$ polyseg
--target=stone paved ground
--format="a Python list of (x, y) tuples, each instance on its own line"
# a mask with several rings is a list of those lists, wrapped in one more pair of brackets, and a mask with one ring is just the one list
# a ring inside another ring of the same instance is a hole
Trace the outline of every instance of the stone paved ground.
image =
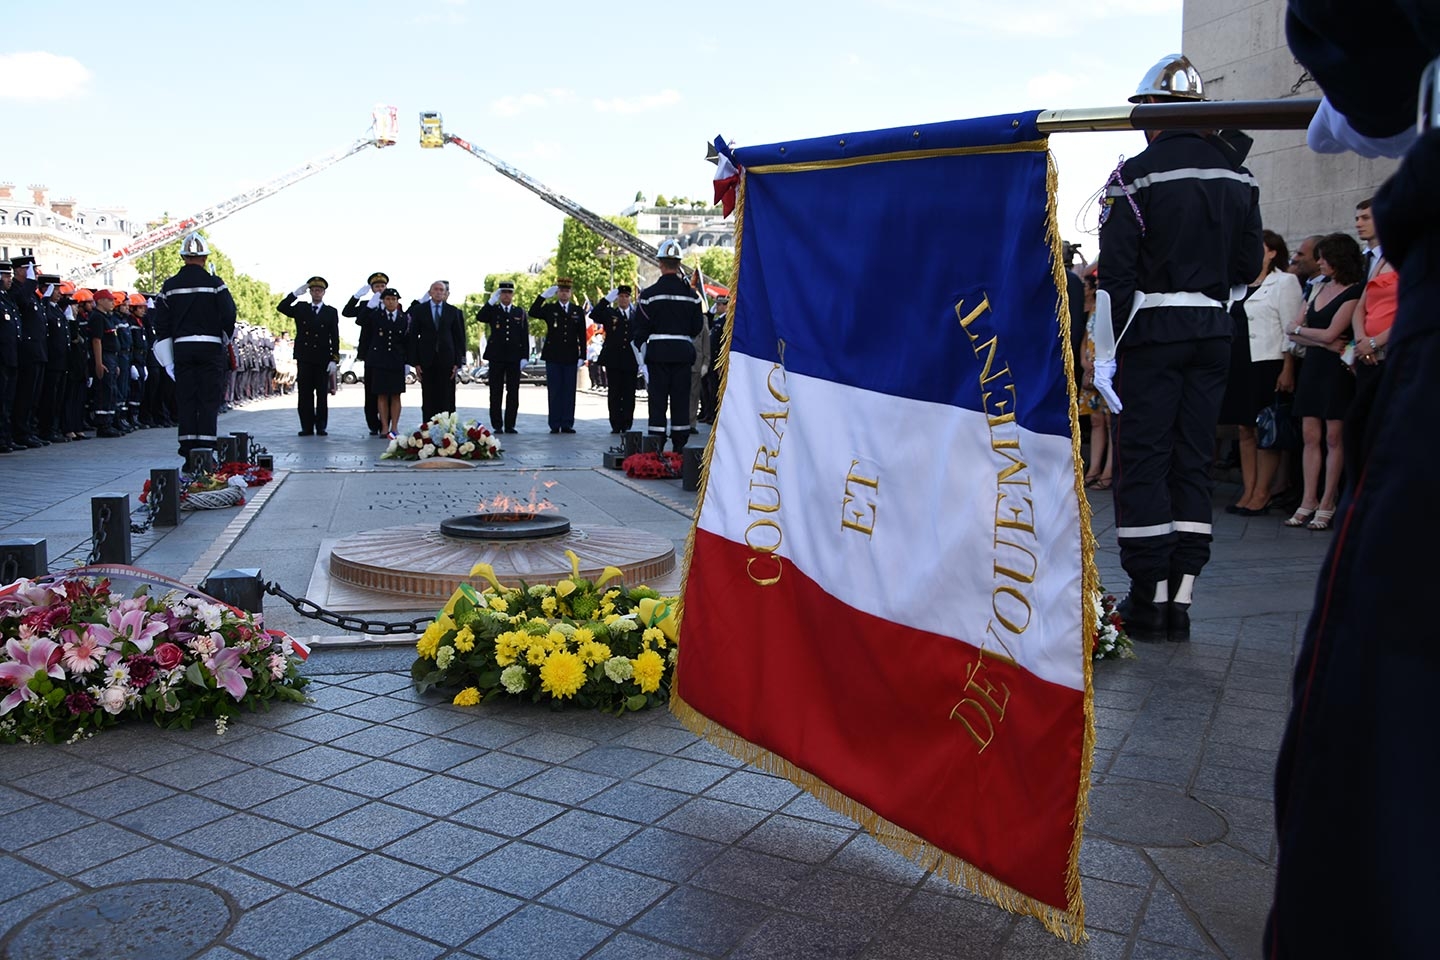
[[(509, 707), (464, 710), (410, 690), (406, 648), (318, 649), (306, 666), (314, 700), (236, 722), (226, 734), (126, 728), (71, 747), (0, 748), (0, 957), (84, 957), (100, 938), (110, 958), (638, 958), (1168, 958), (1256, 956), (1274, 865), (1270, 777), (1288, 703), (1288, 678), (1328, 535), (1285, 530), (1275, 516), (1245, 521), (1219, 514), (1215, 558), (1199, 592), (1192, 643), (1141, 647), (1139, 658), (1096, 668), (1097, 745), (1091, 815), (1082, 857), (1089, 943), (1074, 948), (910, 865), (786, 782), (748, 769), (693, 737), (663, 711), (617, 718)], [(341, 393), (328, 438), (296, 439), (293, 413), (276, 401), (226, 414), (223, 429), (252, 431), (291, 473), (219, 563), (260, 566), (291, 589), (304, 588), (323, 538), (425, 515), (424, 504), (396, 502), (379, 524), (342, 506), (316, 517), (328, 478), (379, 490), (378, 442), (363, 437), (355, 387)], [(0, 459), (0, 536), (48, 536), (52, 557), (84, 547), (90, 495), (109, 490), (136, 492), (151, 467), (174, 465), (172, 434), (144, 430), (125, 439), (55, 447)], [(671, 481), (624, 484), (594, 466), (610, 440), (600, 399), (582, 396), (580, 434), (552, 437), (543, 429), (543, 391), (528, 387), (508, 462), (556, 479), (589, 522), (642, 523), (682, 541), (693, 497)], [(218, 510), (137, 540), (138, 563), (176, 576), (191, 570), (236, 513)], [(1094, 497), (1105, 580), (1121, 590), (1107, 498)], [(147, 918), (149, 938), (128, 939), (113, 924), (137, 903), (171, 905), (173, 916)], [(271, 605), (271, 619), (301, 633), (309, 625)], [(462, 389), (462, 404), (484, 407), (480, 391)], [(465, 471), (465, 496), (488, 475)]]

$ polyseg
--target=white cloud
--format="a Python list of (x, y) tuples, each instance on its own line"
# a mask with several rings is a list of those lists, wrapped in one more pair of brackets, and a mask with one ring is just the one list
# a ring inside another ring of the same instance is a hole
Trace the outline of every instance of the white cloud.
[(595, 99), (592, 104), (596, 112), (607, 113), (638, 113), (679, 103), (682, 95), (672, 89), (667, 89), (658, 93), (629, 98), (618, 97), (607, 100)]
[(79, 96), (84, 93), (91, 77), (90, 71), (75, 58), (42, 51), (0, 54), (0, 98), (25, 101), (58, 100)]
[(507, 95), (491, 102), (491, 112), (497, 116), (512, 117), (532, 110), (536, 110), (575, 100), (575, 91), (564, 88), (552, 88), (545, 91)]

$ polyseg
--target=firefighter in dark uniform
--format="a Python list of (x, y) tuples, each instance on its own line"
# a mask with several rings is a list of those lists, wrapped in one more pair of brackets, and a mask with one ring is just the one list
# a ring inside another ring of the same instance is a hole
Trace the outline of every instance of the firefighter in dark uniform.
[(11, 296), (11, 287), (16, 275), (13, 265), (10, 260), (0, 260), (0, 453), (12, 452), (18, 448), (12, 437), (12, 415), (18, 369), (19, 311)]
[(702, 390), (698, 418), (701, 423), (713, 424), (715, 420), (719, 397), (721, 371), (720, 370), (724, 330), (728, 317), (728, 295), (719, 295), (714, 302), (707, 320), (710, 339), (709, 369), (702, 379)]
[(696, 355), (693, 339), (703, 330), (704, 316), (699, 294), (680, 276), (681, 248), (675, 239), (665, 239), (659, 246), (658, 253), (661, 275), (656, 283), (641, 291), (638, 312), (631, 341), (641, 348), (646, 367), (649, 411), (648, 432), (651, 437), (665, 438), (668, 406), (670, 415), (669, 433), (674, 451), (683, 450), (693, 427), (689, 422), (691, 371)]
[(122, 291), (113, 291), (115, 298), (113, 320), (118, 346), (117, 360), (119, 373), (113, 384), (115, 395), (115, 413), (113, 424), (120, 432), (129, 434), (136, 428), (130, 421), (130, 369), (132, 365), (132, 335), (127, 294)]
[[(296, 325), (293, 354), (297, 368), (298, 412), (301, 426), (298, 436), (327, 436), (329, 383), (338, 368), (339, 353), (338, 312), (322, 302), (329, 283), (322, 277), (314, 276), (293, 293), (286, 296), (277, 306), (277, 312), (294, 320)], [(299, 302), (297, 298), (309, 290), (310, 302)]]
[[(1097, 324), (1110, 323), (1117, 351), (1109, 361), (1097, 341), (1096, 389), (1118, 395), (1114, 500), (1121, 562), (1132, 583), (1121, 610), (1130, 634), (1140, 640), (1187, 639), (1194, 580), (1209, 559), (1212, 516), (1210, 469), (1219, 410), (1228, 375), (1231, 321), (1226, 304), (1259, 274), (1263, 256), (1257, 182), (1241, 164), (1250, 141), (1240, 133), (1166, 131), (1146, 133), (1151, 145), (1117, 170), (1106, 189), (1106, 212), (1100, 234), (1099, 283), (1110, 313), (1097, 301)], [(1147, 75), (1131, 102), (1204, 100), (1200, 74), (1179, 54), (1163, 58)]]
[(1440, 514), (1428, 508), (1440, 470), (1440, 449), (1434, 441), (1435, 412), (1440, 403), (1440, 167), (1440, 68), (1430, 66), (1440, 55), (1440, 7), (1431, 0), (1376, 0), (1360, 18), (1349, 4), (1290, 0), (1286, 26), (1290, 49), (1326, 95), (1310, 129), (1310, 141), (1330, 140), (1329, 150), (1405, 158), (1375, 195), (1372, 211), (1385, 257), (1400, 274), (1398, 301), (1377, 392), (1369, 411), (1352, 405), (1345, 438), (1346, 487), (1295, 667), (1290, 712), (1276, 767), (1275, 798), (1278, 850), (1274, 899), (1262, 945), (1269, 960), (1306, 960), (1318, 957), (1431, 958), (1438, 953), (1431, 911), (1437, 889), (1440, 831), (1432, 800), (1440, 790), (1440, 752), (1435, 749), (1434, 693), (1440, 681), (1433, 551), (1440, 540)]
[(633, 330), (637, 308), (631, 303), (632, 289), (630, 285), (620, 285), (616, 290), (613, 304), (608, 296), (592, 310), (592, 318), (603, 327), (605, 338), (599, 356), (599, 362), (606, 370), (609, 418), (612, 434), (631, 430), (635, 411), (638, 362), (632, 342)]
[[(556, 285), (543, 291), (535, 300), (530, 310), (530, 315), (545, 320), (547, 331), (541, 357), (546, 363), (548, 421), (551, 433), (574, 434), (575, 408), (579, 365), (584, 360), (586, 320), (583, 308), (571, 298), (572, 282), (569, 278), (558, 278)], [(551, 297), (557, 297), (551, 303), (544, 302)]]
[(501, 281), (488, 303), (480, 309), (477, 320), (488, 327), (486, 346), (482, 356), (488, 363), (488, 377), (490, 397), (490, 424), (493, 432), (515, 434), (518, 413), (521, 364), (529, 359), (529, 317), (523, 308), (513, 303), (514, 285), (511, 281)]
[(46, 318), (38, 297), (37, 273), (38, 267), (33, 256), (14, 257), (15, 277), (11, 289), (11, 298), (19, 311), (18, 365), (11, 419), (13, 442), (18, 446), (36, 448), (48, 445), (38, 434), (35, 427), (36, 408), (47, 360)]
[(208, 242), (197, 232), (183, 238), (180, 251), (184, 267), (165, 282), (156, 298), (155, 328), (157, 356), (175, 381), (179, 452), (195, 468), (213, 467), (218, 415), (223, 400), (227, 366), (226, 339), (233, 337), (236, 319), (236, 305), (224, 282), (204, 268), (208, 257)]
[(116, 409), (115, 385), (118, 375), (118, 340), (116, 332), (116, 318), (113, 311), (115, 298), (113, 293), (105, 288), (95, 292), (95, 309), (90, 312), (88, 330), (91, 353), (91, 374), (93, 378), (93, 415), (98, 438), (114, 438), (122, 435), (113, 425)]
[(91, 351), (88, 318), (93, 309), (94, 299), (92, 290), (81, 288), (75, 291), (68, 318), (67, 370), (62, 419), (63, 429), (72, 440), (87, 440), (84, 424), (85, 404), (87, 382), (91, 376)]
[(73, 292), (73, 285), (62, 284), (58, 276), (47, 276), (44, 291), (48, 291), (41, 304), (46, 316), (47, 346), (47, 360), (38, 409), (38, 434), (51, 443), (70, 442), (61, 429), (64, 392), (68, 362), (69, 324), (66, 312), (68, 301), (63, 292), (66, 286)]
[[(357, 364), (366, 360), (370, 341), (373, 335), (366, 320), (369, 301), (389, 286), (388, 274), (376, 271), (370, 275), (365, 285), (360, 288), (341, 311), (342, 316), (355, 319), (360, 328), (356, 354)], [(372, 382), (366, 377), (364, 384), (364, 416), (371, 436), (379, 436), (381, 432), (381, 423), (378, 410), (378, 399)]]

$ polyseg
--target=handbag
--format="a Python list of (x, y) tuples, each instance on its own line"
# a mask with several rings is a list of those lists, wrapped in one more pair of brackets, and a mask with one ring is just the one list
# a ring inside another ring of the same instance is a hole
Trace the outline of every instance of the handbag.
[(1291, 400), (1278, 397), (1260, 411), (1256, 418), (1256, 443), (1260, 449), (1281, 451), (1301, 449), (1302, 439), (1291, 410)]

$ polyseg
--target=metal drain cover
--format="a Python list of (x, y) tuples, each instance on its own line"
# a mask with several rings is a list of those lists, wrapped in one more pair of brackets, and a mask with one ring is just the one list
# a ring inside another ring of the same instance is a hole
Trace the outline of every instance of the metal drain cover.
[(0, 943), (0, 955), (10, 960), (163, 960), (187, 960), (224, 936), (238, 914), (231, 900), (214, 887), (186, 881), (139, 881), (108, 886), (82, 893), (48, 907), (18, 924)]

